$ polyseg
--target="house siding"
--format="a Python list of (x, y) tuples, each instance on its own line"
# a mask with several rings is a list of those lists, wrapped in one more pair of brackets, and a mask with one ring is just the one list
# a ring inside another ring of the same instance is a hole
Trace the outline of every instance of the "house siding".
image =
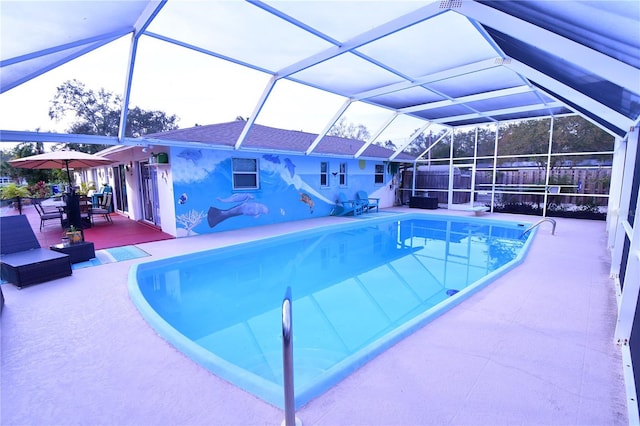
[[(371, 196), (381, 198), (381, 207), (392, 205), (393, 199), (392, 177), (388, 173), (386, 165), (382, 160), (370, 160), (315, 156), (293, 155), (277, 153), (199, 149), (172, 147), (170, 153), (173, 205), (175, 212), (175, 235), (180, 237), (327, 216), (332, 213), (339, 192), (345, 193), (348, 198), (354, 198), (356, 191), (364, 190)], [(258, 160), (259, 187), (255, 189), (233, 190), (232, 158), (250, 158)], [(329, 162), (329, 184), (321, 187), (320, 180), (321, 162)], [(384, 183), (375, 184), (375, 164), (383, 164), (385, 170)], [(339, 163), (347, 163), (347, 181), (345, 186), (339, 184)], [(166, 222), (163, 215), (163, 229), (170, 228)]]

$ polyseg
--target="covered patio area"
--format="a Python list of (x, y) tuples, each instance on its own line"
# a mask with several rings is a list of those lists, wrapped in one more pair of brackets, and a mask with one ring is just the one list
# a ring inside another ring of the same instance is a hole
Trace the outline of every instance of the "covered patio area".
[[(90, 228), (84, 229), (85, 241), (93, 242), (96, 250), (131, 245), (135, 244), (175, 238), (152, 226), (139, 221), (132, 220), (122, 214), (110, 213), (112, 223), (102, 220), (96, 219)], [(22, 205), (22, 213), (26, 215), (36, 236), (42, 247), (47, 247), (60, 243), (64, 231), (59, 222), (52, 220), (46, 222), (40, 231), (40, 218), (33, 204)], [(3, 207), (0, 211), (0, 216), (18, 214), (18, 210), (11, 207)]]

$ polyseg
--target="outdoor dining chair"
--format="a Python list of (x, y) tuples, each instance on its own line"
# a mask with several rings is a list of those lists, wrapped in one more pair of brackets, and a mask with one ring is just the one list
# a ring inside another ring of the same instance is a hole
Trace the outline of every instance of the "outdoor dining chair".
[(93, 211), (91, 198), (87, 196), (80, 196), (79, 200), (80, 216), (83, 226), (90, 226), (93, 221), (92, 220)]
[(62, 228), (62, 212), (57, 208), (53, 208), (49, 209), (44, 207), (39, 200), (33, 202), (34, 206), (40, 217), (40, 231), (41, 231), (47, 220), (56, 220), (60, 221), (60, 225)]
[(99, 215), (103, 216), (107, 222), (112, 223), (112, 220), (109, 215), (110, 213), (110, 208), (112, 201), (112, 193), (104, 193), (103, 199), (103, 203), (98, 207), (94, 207), (91, 212), (92, 222), (94, 216)]

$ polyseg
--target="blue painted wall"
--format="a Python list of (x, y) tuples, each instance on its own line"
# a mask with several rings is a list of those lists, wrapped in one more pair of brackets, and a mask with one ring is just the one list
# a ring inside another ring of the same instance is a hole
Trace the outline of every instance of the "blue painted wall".
[[(371, 194), (389, 184), (390, 178), (384, 162), (377, 161), (314, 157), (265, 153), (255, 153), (173, 147), (169, 153), (174, 187), (177, 236), (194, 235), (331, 215), (338, 193), (343, 191), (349, 199), (354, 198), (356, 191), (363, 190)], [(259, 190), (234, 190), (232, 183), (232, 158), (254, 158), (258, 160), (259, 172)], [(329, 174), (329, 184), (326, 188), (320, 185), (320, 165), (323, 161), (328, 162), (330, 172), (338, 172), (340, 163), (347, 163), (347, 186), (340, 186), (338, 175)], [(374, 184), (375, 164), (384, 166), (385, 171), (384, 184)]]

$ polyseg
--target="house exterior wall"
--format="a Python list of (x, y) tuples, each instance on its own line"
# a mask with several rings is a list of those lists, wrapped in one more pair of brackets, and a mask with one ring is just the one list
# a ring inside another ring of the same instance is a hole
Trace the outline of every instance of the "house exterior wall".
[[(140, 167), (139, 163), (134, 161), (135, 162), (131, 162), (131, 166), (129, 170), (125, 172), (125, 176), (127, 200), (127, 214), (131, 220), (140, 220), (143, 218), (141, 201), (140, 175), (138, 169)], [(123, 206), (119, 206), (120, 209), (123, 209)]]
[(158, 195), (160, 207), (160, 224), (163, 232), (173, 235), (177, 235), (176, 220), (176, 213), (174, 199), (175, 201), (174, 189), (172, 182), (172, 171), (170, 165), (157, 166), (157, 179)]
[[(338, 195), (342, 191), (350, 199), (354, 198), (357, 191), (366, 191), (370, 197), (380, 198), (380, 208), (393, 205), (395, 187), (385, 161), (294, 155), (275, 153), (197, 149), (178, 147), (172, 147), (169, 153), (170, 173), (168, 177), (172, 183), (175, 232), (171, 231), (164, 214), (162, 218), (162, 230), (180, 237), (312, 218), (331, 215)], [(257, 162), (258, 189), (234, 189), (233, 159), (253, 159)], [(327, 185), (321, 185), (321, 162), (328, 163)], [(340, 184), (340, 163), (346, 164), (346, 184)], [(171, 212), (171, 206), (163, 206), (161, 210)], [(375, 180), (376, 166), (379, 173), (377, 184)], [(162, 197), (162, 204), (168, 200)], [(160, 178), (159, 187), (163, 184)]]

